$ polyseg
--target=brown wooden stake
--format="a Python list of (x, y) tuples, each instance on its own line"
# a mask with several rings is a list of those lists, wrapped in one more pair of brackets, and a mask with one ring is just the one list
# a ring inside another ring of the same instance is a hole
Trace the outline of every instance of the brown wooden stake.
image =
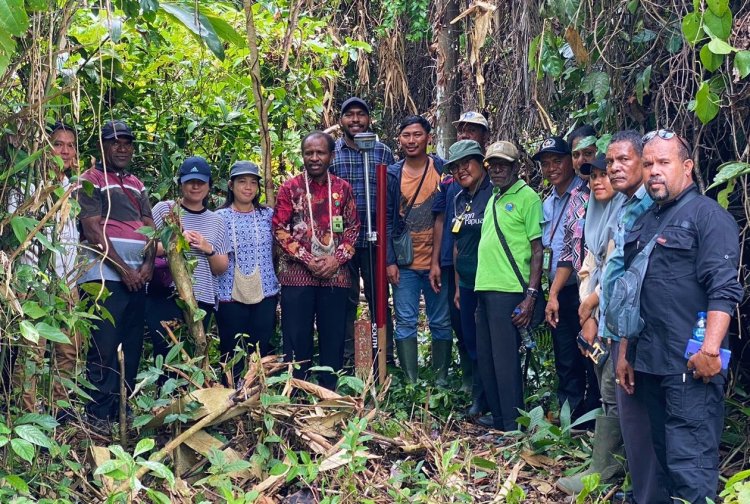
[(117, 348), (117, 355), (120, 373), (120, 393), (119, 416), (119, 422), (120, 442), (121, 446), (126, 447), (128, 443), (127, 434), (127, 396), (125, 372), (124, 354), (122, 348), (122, 344), (119, 344)]

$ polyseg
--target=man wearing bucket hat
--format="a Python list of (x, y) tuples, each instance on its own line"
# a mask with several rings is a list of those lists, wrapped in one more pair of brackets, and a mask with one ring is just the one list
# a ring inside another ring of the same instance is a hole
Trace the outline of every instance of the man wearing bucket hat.
[(153, 274), (154, 248), (147, 246), (147, 237), (137, 231), (140, 227), (154, 225), (151, 208), (144, 185), (136, 176), (129, 172), (134, 152), (134, 134), (123, 121), (108, 121), (101, 130), (102, 160), (82, 174), (80, 178), (93, 185), (93, 192), (79, 189), (76, 193), (80, 207), (79, 217), (85, 260), (92, 265), (78, 279), (82, 297), (96, 298), (102, 283), (109, 293), (107, 299), (97, 301), (110, 315), (112, 320), (104, 319), (94, 322), (87, 359), (87, 375), (94, 388), (88, 392), (92, 399), (86, 406), (88, 421), (92, 426), (107, 430), (108, 422), (118, 419), (120, 396), (120, 376), (116, 350), (121, 343), (125, 360), (125, 378), (128, 388), (133, 389), (142, 351), (145, 304), (144, 287)]
[[(598, 402), (598, 389), (593, 371), (587, 373), (589, 366), (577, 346), (576, 338), (581, 328), (578, 317), (579, 298), (576, 275), (572, 274), (559, 291), (557, 298), (559, 305), (556, 318), (551, 320), (556, 369), (558, 377), (558, 399), (561, 407), (567, 400), (574, 419), (588, 411), (588, 405)], [(548, 276), (550, 284), (554, 283), (558, 263), (563, 253), (564, 245), (565, 216), (571, 212), (576, 215), (580, 213), (575, 205), (583, 205), (582, 200), (573, 196), (585, 182), (575, 174), (570, 148), (562, 137), (552, 136), (545, 139), (532, 159), (540, 163), (543, 175), (553, 187), (552, 193), (543, 202), (543, 270)]]
[(473, 140), (461, 140), (451, 145), (449, 163), (445, 166), (445, 171), (452, 174), (454, 182), (449, 186), (446, 196), (446, 209), (445, 218), (452, 245), (451, 256), (451, 265), (455, 264), (455, 272), (453, 267), (447, 268), (454, 277), (455, 292), (449, 300), (459, 311), (462, 339), (458, 344), (466, 346), (461, 356), (461, 362), (465, 377), (471, 378), (470, 384), (472, 403), (468, 411), (468, 416), (475, 417), (481, 415), (487, 408), (477, 364), (475, 311), (477, 302), (474, 287), (476, 272), (478, 247), (485, 208), (491, 196), (492, 186), (483, 164), (484, 157), (479, 143)]
[(485, 161), (493, 188), (493, 195), (485, 209), (477, 255), (477, 269), (474, 287), (477, 302), (476, 325), (477, 360), (486, 399), (492, 414), (492, 427), (505, 431), (517, 429), (518, 408), (523, 408), (523, 381), (519, 351), (521, 339), (518, 328), (529, 326), (537, 299), (541, 276), (542, 249), (540, 224), (542, 213), (542, 205), (537, 193), (518, 177), (520, 153), (512, 142), (503, 141), (492, 144), (488, 149)]

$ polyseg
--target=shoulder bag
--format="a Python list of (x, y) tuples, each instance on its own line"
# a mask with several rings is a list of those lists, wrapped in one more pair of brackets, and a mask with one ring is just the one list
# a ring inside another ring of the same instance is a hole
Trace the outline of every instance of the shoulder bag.
[[(239, 265), (236, 235), (236, 220), (234, 214), (234, 210), (230, 208), (230, 212), (232, 212), (232, 232), (235, 262), (233, 272), (232, 297), (234, 301), (249, 305), (256, 304), (264, 299), (264, 295), (261, 276), (256, 253), (253, 254), (255, 264), (253, 272), (249, 275), (245, 275), (241, 270)], [(253, 220), (254, 238), (253, 244), (257, 246), (259, 244), (258, 239), (257, 219), (260, 214), (252, 215)], [(261, 212), (257, 207), (253, 212)]]
[(610, 297), (607, 303), (605, 318), (606, 327), (612, 333), (620, 338), (637, 338), (646, 325), (640, 313), (640, 296), (642, 285), (648, 266), (650, 255), (654, 248), (658, 237), (677, 214), (680, 208), (695, 197), (694, 192), (684, 196), (675, 206), (671, 216), (662, 223), (655, 234), (641, 252), (637, 254), (624, 274), (615, 280)]
[(408, 223), (407, 219), (415, 203), (417, 197), (420, 191), (429, 169), (430, 162), (428, 158), (424, 171), (419, 184), (413, 196), (406, 209), (404, 216), (402, 220), (403, 224), (402, 231), (400, 235), (392, 237), (393, 248), (396, 258), (397, 266), (408, 266), (412, 264), (413, 260), (413, 245)]

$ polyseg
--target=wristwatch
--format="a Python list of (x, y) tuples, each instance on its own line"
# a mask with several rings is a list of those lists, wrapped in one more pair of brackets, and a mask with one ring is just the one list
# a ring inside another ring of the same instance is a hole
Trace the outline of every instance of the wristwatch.
[(538, 290), (533, 288), (527, 288), (526, 293), (526, 295), (531, 297), (535, 300), (538, 296)]

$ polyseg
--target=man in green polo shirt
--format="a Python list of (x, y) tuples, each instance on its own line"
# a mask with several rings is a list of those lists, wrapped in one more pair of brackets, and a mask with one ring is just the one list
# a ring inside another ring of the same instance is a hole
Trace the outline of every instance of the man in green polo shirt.
[(486, 165), (493, 187), (493, 195), (485, 211), (478, 251), (478, 261), (475, 285), (478, 301), (476, 314), (478, 366), (495, 428), (504, 431), (517, 429), (518, 408), (523, 408), (523, 382), (518, 348), (522, 342), (517, 327), (525, 327), (530, 324), (541, 278), (543, 248), (541, 242), (542, 203), (537, 193), (518, 178), (519, 154), (515, 145), (509, 142), (497, 142), (487, 149)]

